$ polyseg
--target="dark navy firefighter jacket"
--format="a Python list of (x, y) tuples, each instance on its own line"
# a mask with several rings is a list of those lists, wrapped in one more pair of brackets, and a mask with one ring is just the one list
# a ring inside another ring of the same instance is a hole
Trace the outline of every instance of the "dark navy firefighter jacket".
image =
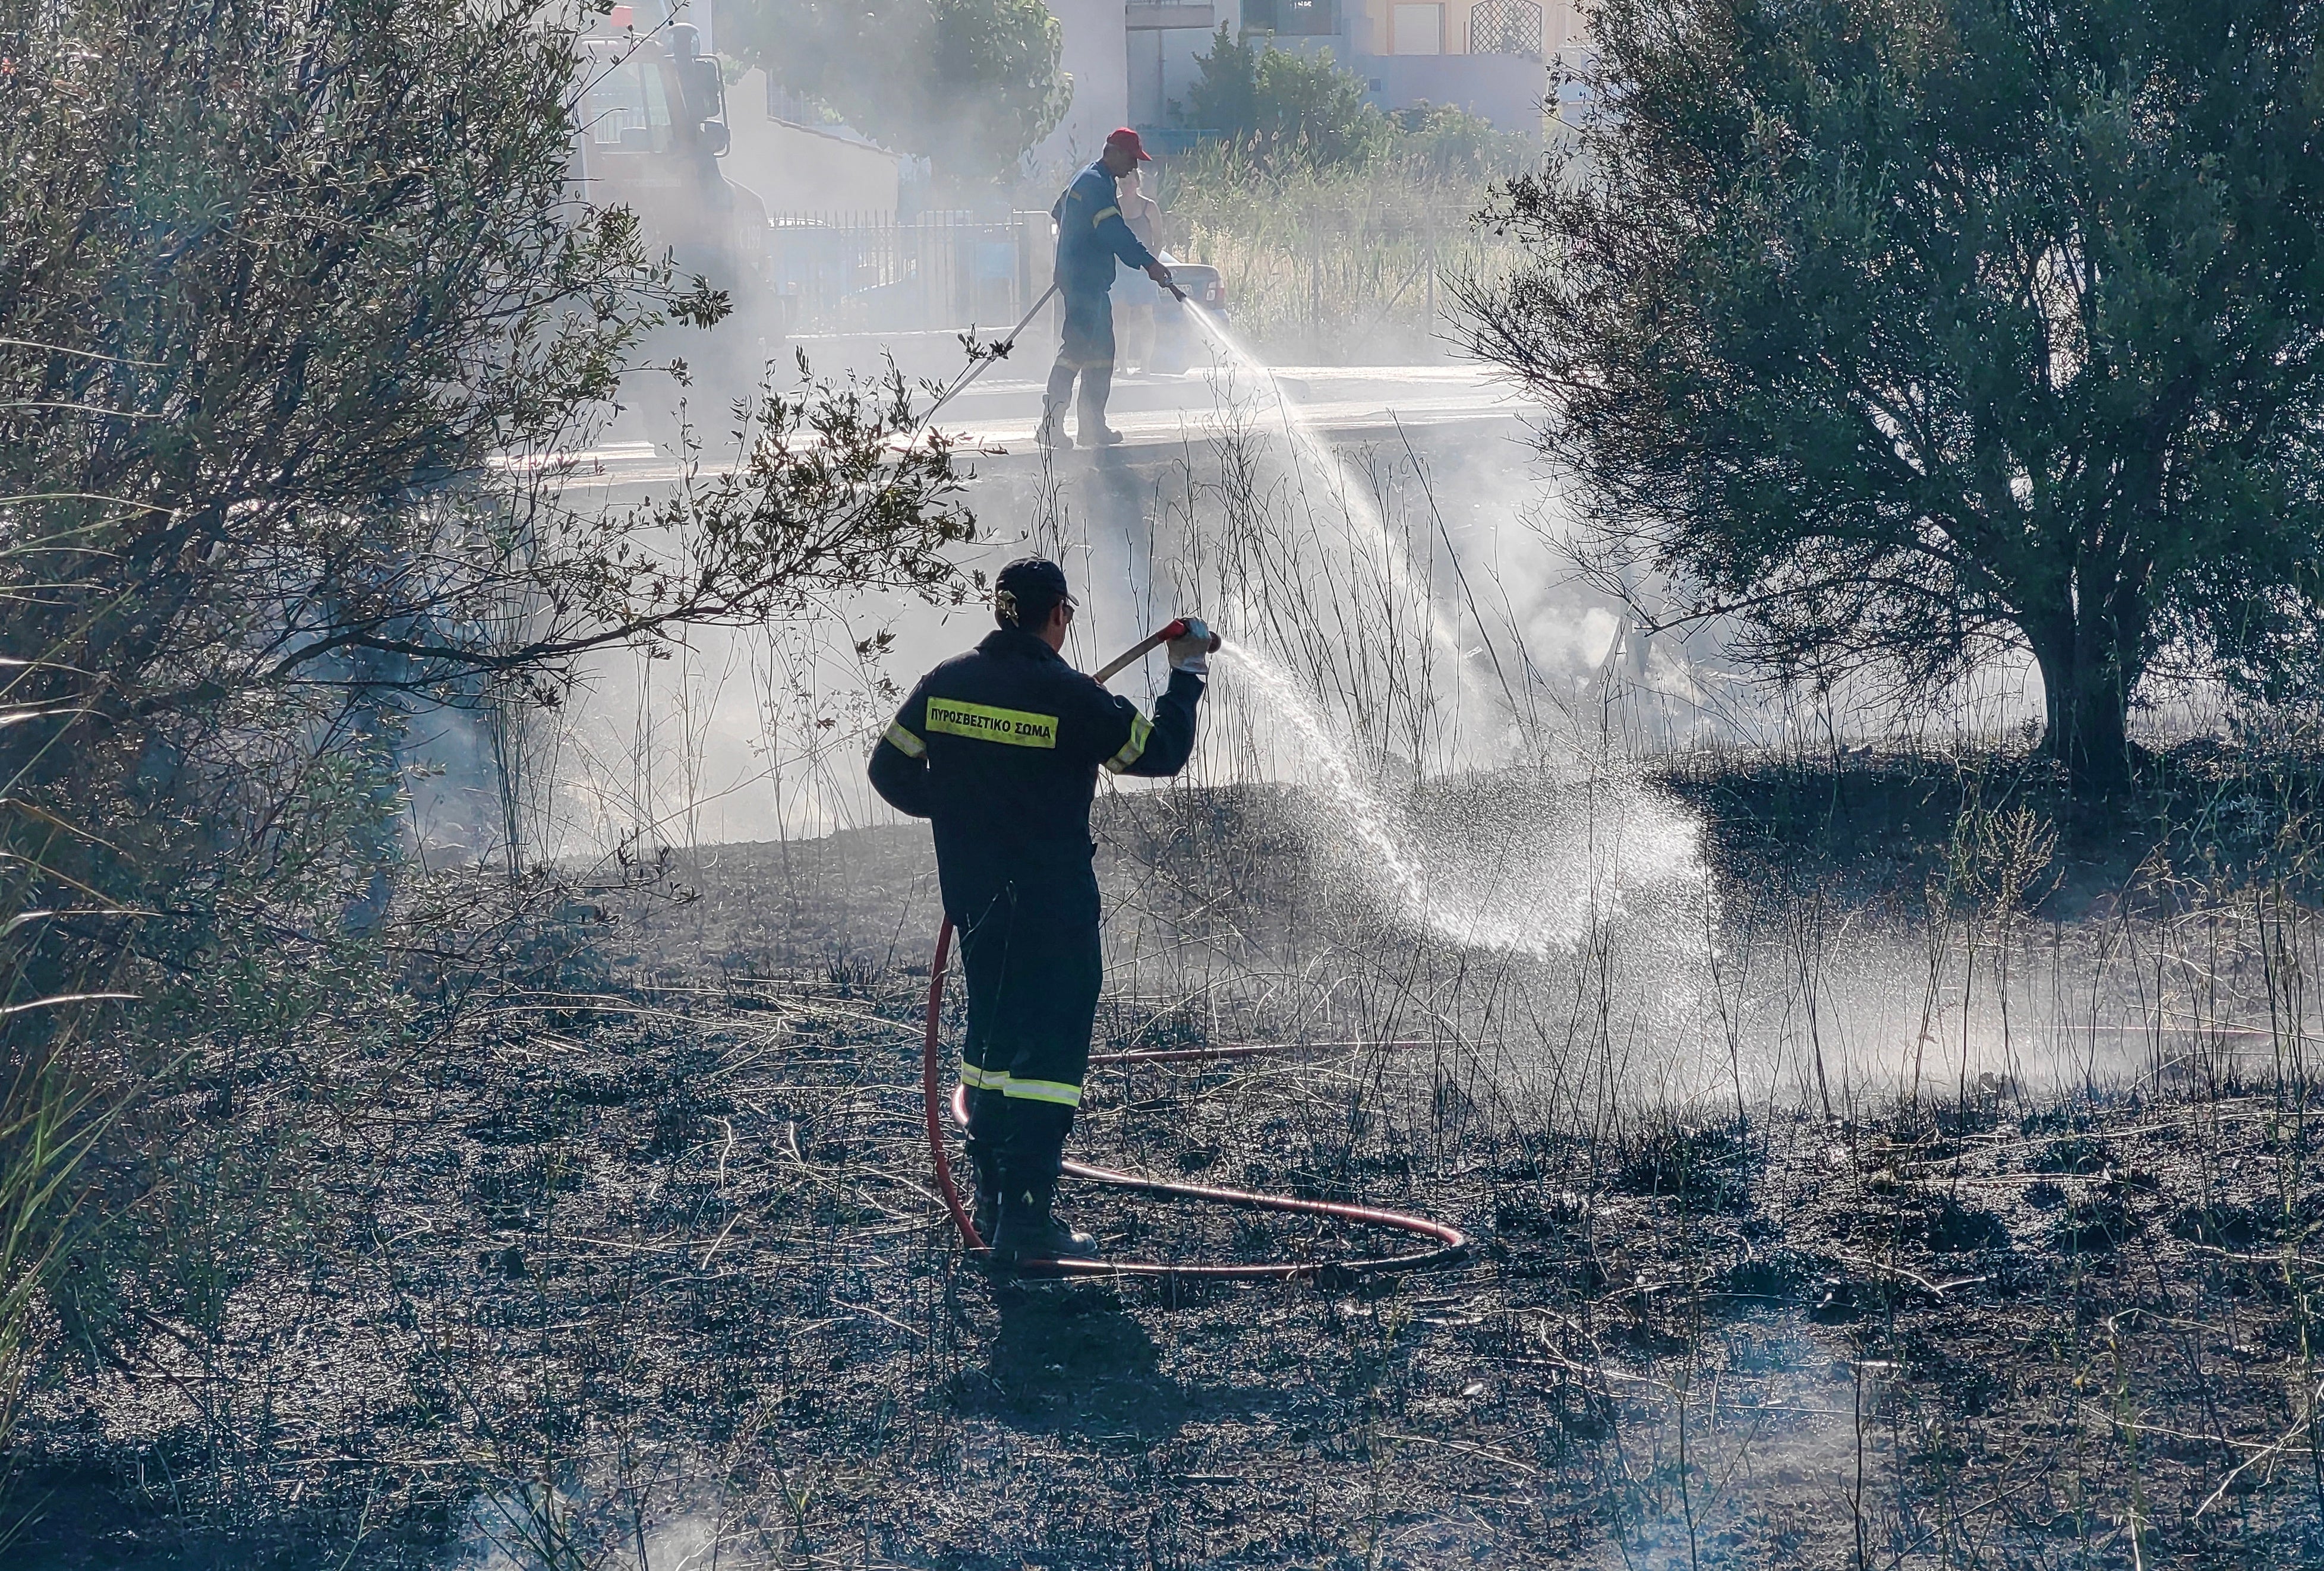
[(1157, 260), (1130, 227), (1120, 213), (1116, 180), (1101, 161), (1083, 170), (1051, 209), (1058, 228), (1055, 281), (1067, 296), (1109, 292), (1116, 275), (1115, 259), (1134, 269), (1142, 269)]
[(903, 813), (931, 819), (945, 908), (957, 927), (972, 923), (1013, 882), (1020, 917), (1095, 925), (1100, 911), (1089, 819), (1099, 770), (1148, 777), (1174, 776), (1191, 754), (1204, 679), (1175, 670), (1149, 722), (1132, 704), (1074, 669), (1038, 636), (1019, 629), (997, 629), (972, 651), (940, 664), (920, 680), (872, 753), (869, 778), (882, 798)]

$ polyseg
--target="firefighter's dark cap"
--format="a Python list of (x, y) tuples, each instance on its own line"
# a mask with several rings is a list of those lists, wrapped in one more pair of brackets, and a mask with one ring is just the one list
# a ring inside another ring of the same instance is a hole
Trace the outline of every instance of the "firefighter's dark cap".
[(1010, 562), (1001, 569), (995, 581), (996, 594), (1005, 594), (1020, 602), (1053, 604), (1072, 599), (1065, 571), (1056, 563), (1040, 557), (1025, 557)]

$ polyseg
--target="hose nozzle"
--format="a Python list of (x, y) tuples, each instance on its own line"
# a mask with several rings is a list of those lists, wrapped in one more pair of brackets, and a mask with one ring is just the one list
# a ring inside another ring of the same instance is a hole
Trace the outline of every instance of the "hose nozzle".
[[(1175, 620), (1141, 641), (1100, 669), (1093, 674), (1096, 680), (1102, 683), (1161, 645), (1186, 635), (1190, 624), (1185, 618)], [(1217, 652), (1222, 646), (1223, 639), (1214, 630), (1210, 635), (1207, 646), (1208, 652)]]
[[(1176, 619), (1158, 633), (1153, 642), (1167, 642), (1185, 636), (1188, 631), (1189, 624), (1186, 619)], [(1208, 652), (1219, 652), (1224, 642), (1222, 636), (1214, 631), (1210, 633), (1207, 647)]]

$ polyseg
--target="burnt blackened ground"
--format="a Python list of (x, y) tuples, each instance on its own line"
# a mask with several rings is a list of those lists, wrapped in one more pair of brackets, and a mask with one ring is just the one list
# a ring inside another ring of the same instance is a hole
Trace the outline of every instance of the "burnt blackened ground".
[[(1358, 1197), (1455, 1220), (1477, 1243), (1457, 1270), (1354, 1287), (991, 1282), (964, 1266), (935, 1206), (918, 1126), (913, 980), (820, 978), (678, 993), (636, 987), (549, 1016), (512, 1008), (300, 1161), (323, 1217), (300, 1271), (245, 1287), (224, 1332), (119, 1368), (60, 1355), (33, 1393), (32, 1452), (15, 1499), (35, 1513), (12, 1566), (636, 1564), (794, 1564), (1003, 1566), (1576, 1564), (2134, 1564), (2165, 1565), (2301, 1566), (2324, 1552), (2310, 1431), (2318, 1140), (2295, 1104), (2236, 1092), (2022, 1113), (1990, 1103), (1865, 1123), (1637, 1124), (1591, 1143), (1493, 1127), (1447, 1065), (1414, 1054), (1102, 1076), (1080, 1143), (1095, 1159), (1241, 1185)], [(1235, 1259), (1354, 1241), (1093, 1195), (1077, 1210), (1123, 1252)]]
[[(1505, 1045), (1099, 1070), (1075, 1146), (1091, 1160), (1206, 1182), (1381, 1204), (1453, 1221), (1476, 1242), (1455, 1270), (1359, 1284), (998, 1283), (964, 1266), (934, 1197), (919, 1120), (918, 1021), (934, 903), (924, 833), (904, 830), (801, 846), (728, 848), (677, 864), (657, 891), (527, 947), (522, 986), (478, 991), (413, 1052), (306, 1080), (268, 1066), (211, 1076), (163, 1114), (235, 1133), (217, 1215), (186, 1219), (172, 1296), (126, 1289), (109, 1335), (69, 1293), (28, 1398), (9, 1566), (2306, 1566), (2324, 1556), (2324, 1481), (2316, 1445), (2319, 1142), (2297, 1040), (2264, 1082), (2214, 1067), (2117, 1094), (2036, 1103), (2004, 1080), (1869, 1116), (1671, 1114), (1540, 1099)], [(1315, 952), (1304, 886), (1256, 795), (1213, 810), (1180, 794), (1130, 799), (1106, 828), (1120, 913), (1124, 875), (1168, 887), (1142, 909), (1164, 911), (1240, 888), (1279, 926), (1248, 946)], [(1224, 1261), (1376, 1246), (1357, 1231), (1082, 1192), (1073, 1211), (1123, 1255)], [(1110, 1001), (1101, 1028), (1114, 1043), (1178, 1045), (1253, 1031), (1264, 1001), (1222, 1016), (1160, 987)], [(1340, 1017), (1315, 1010), (1309, 1040), (1336, 1040)]]

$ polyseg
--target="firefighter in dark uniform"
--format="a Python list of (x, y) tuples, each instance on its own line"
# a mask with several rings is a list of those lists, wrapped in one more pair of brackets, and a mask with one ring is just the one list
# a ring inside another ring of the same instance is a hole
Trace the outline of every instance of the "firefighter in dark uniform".
[(1051, 1209), (1065, 1143), (1081, 1099), (1101, 982), (1100, 904), (1088, 823), (1099, 771), (1162, 778), (1176, 774), (1191, 754), (1210, 635), (1198, 622), (1167, 646), (1173, 671), (1150, 722), (1131, 703), (1067, 664), (1060, 653), (1075, 606), (1060, 567), (1031, 557), (1005, 567), (996, 583), (996, 629), (973, 651), (940, 664), (918, 683), (874, 750), (869, 767), (872, 785), (898, 810), (932, 820), (943, 905), (959, 934), (970, 1014), (960, 1076), (967, 1091), (978, 1230), (1000, 1260), (1088, 1258), (1096, 1244), (1056, 1219)]
[(1037, 440), (1045, 447), (1074, 445), (1063, 430), (1064, 411), (1079, 375), (1078, 434), (1082, 445), (1098, 447), (1120, 442), (1120, 435), (1106, 426), (1104, 417), (1116, 358), (1111, 294), (1117, 262), (1143, 271), (1165, 290), (1172, 288), (1170, 272), (1130, 229), (1117, 199), (1117, 180), (1142, 162), (1150, 162), (1135, 130), (1124, 126), (1108, 136), (1101, 158), (1081, 172), (1052, 208), (1057, 229), (1055, 281), (1063, 298), (1060, 352), (1048, 381)]

